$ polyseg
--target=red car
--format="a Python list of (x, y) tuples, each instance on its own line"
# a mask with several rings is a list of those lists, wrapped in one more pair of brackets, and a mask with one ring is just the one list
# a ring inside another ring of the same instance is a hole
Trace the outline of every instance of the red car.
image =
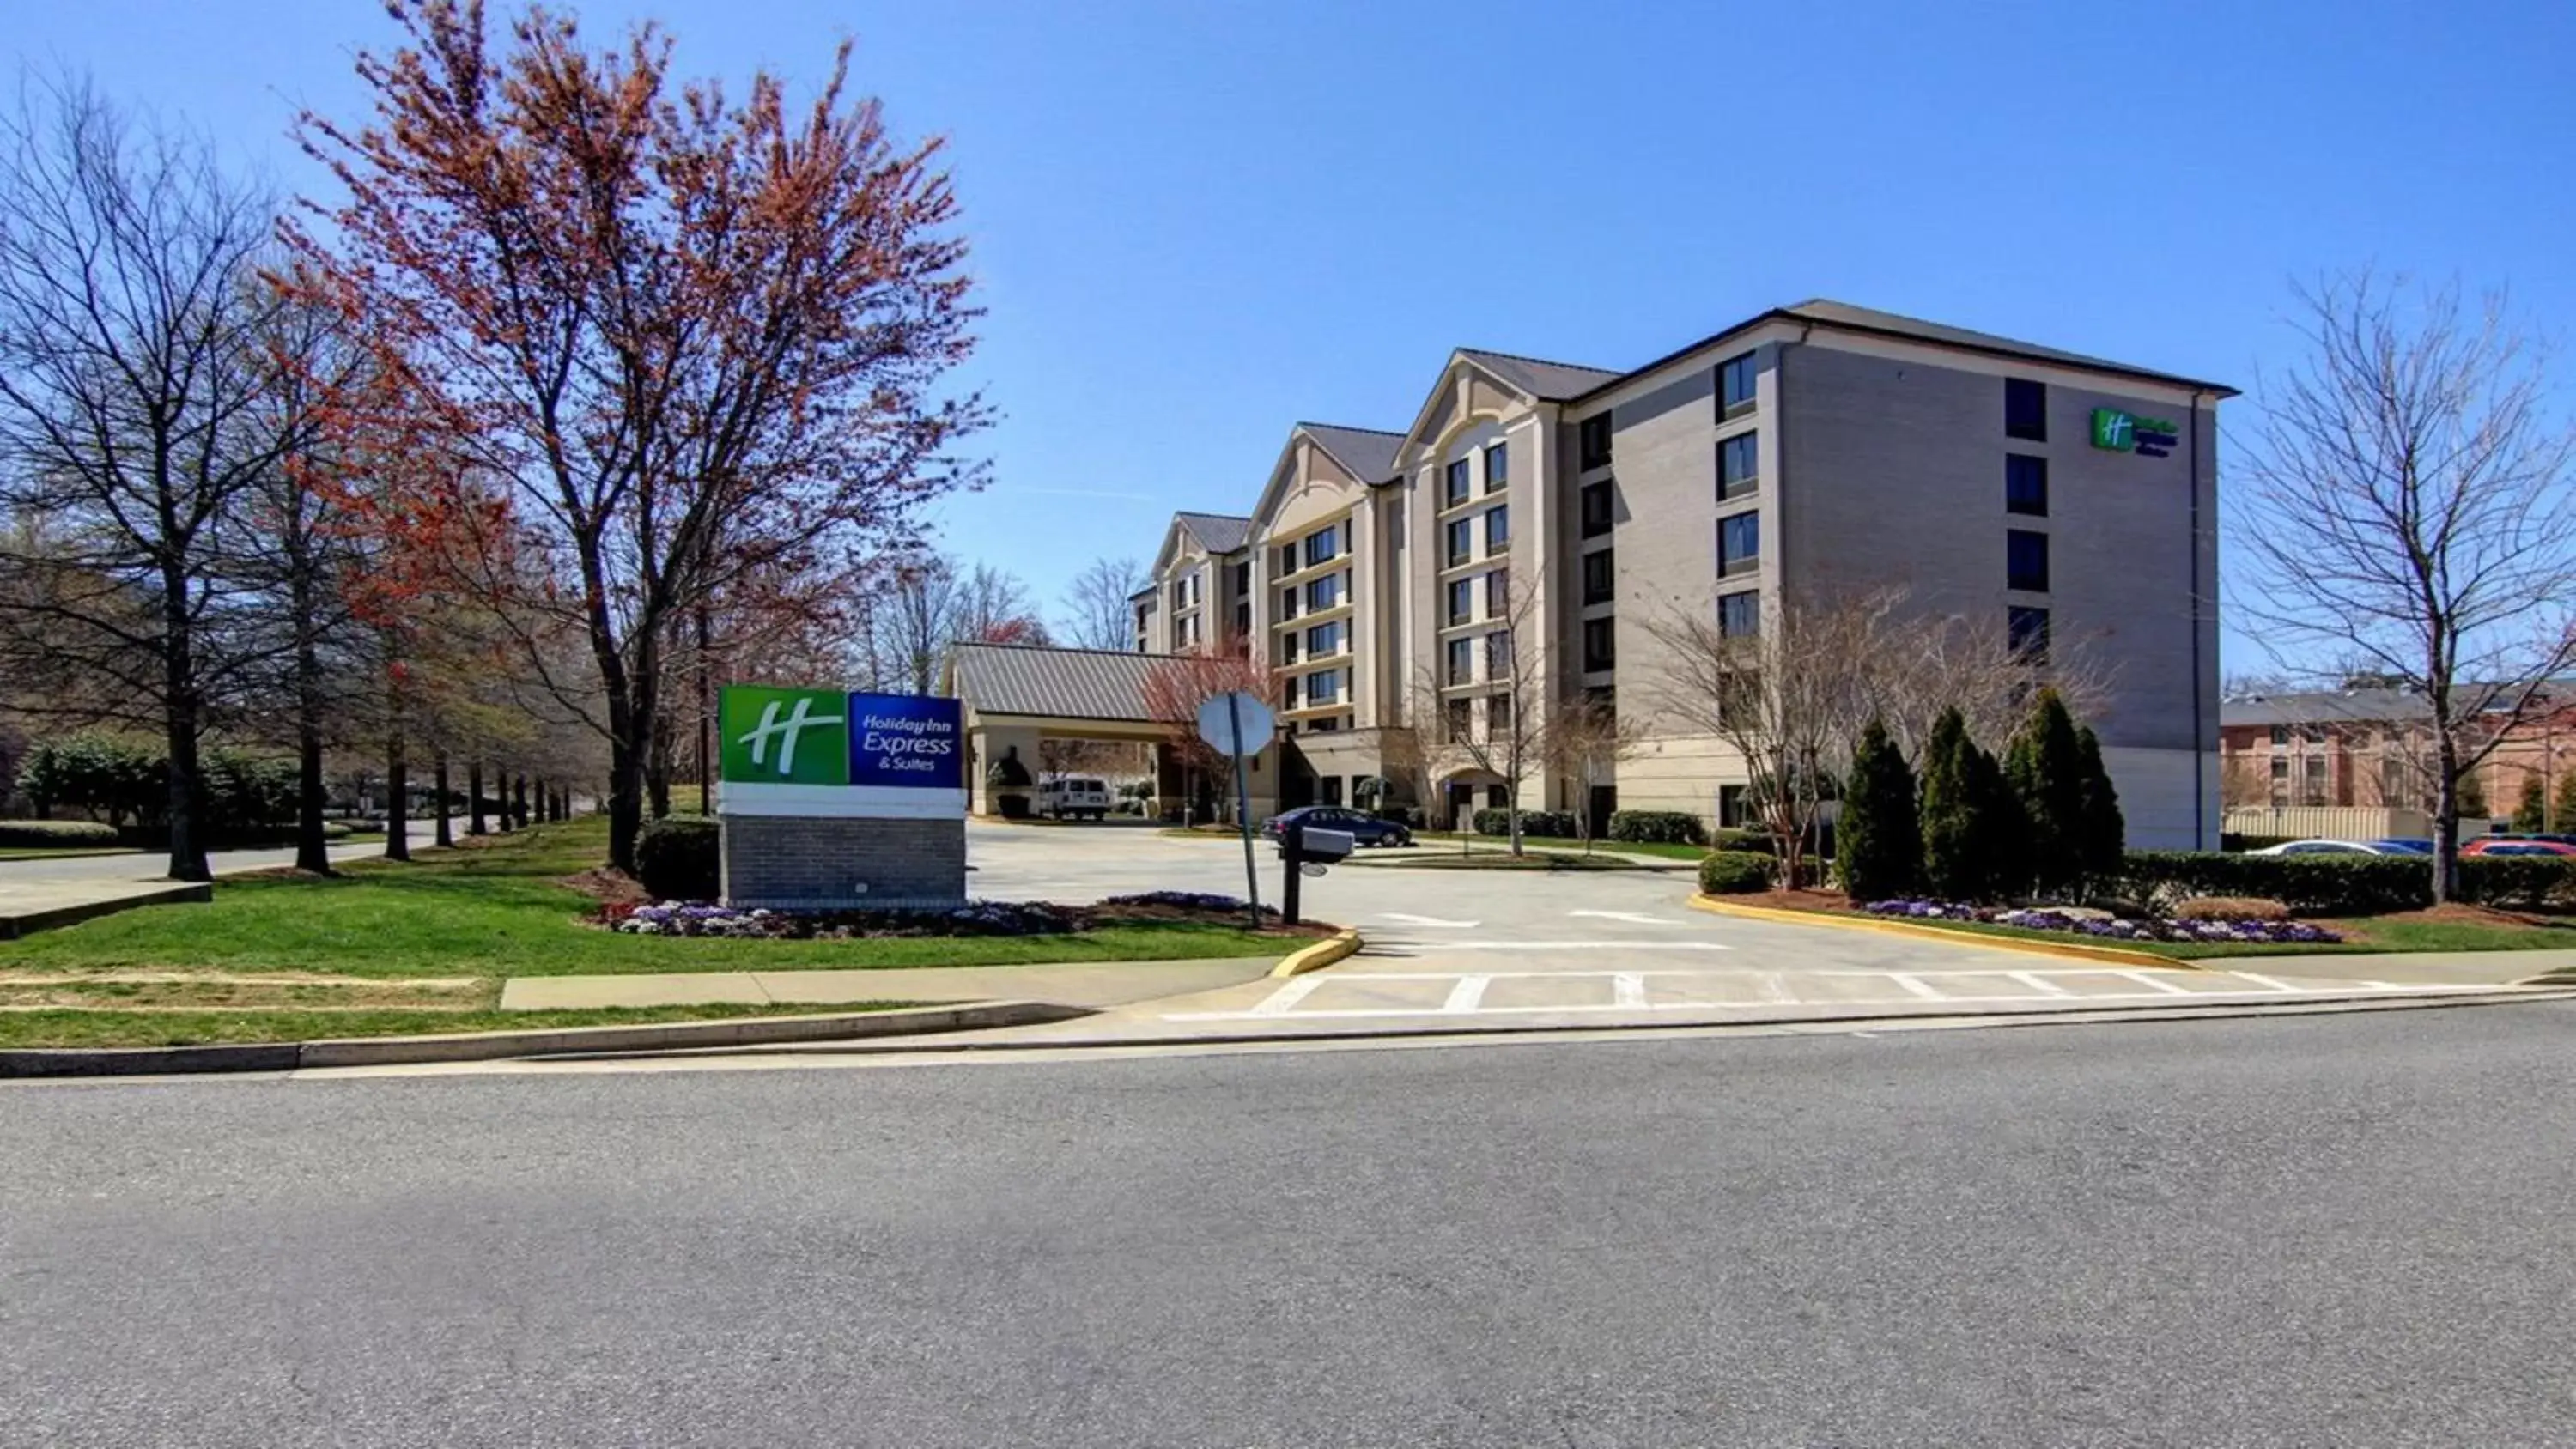
[(2463, 845), (2459, 853), (2464, 857), (2538, 856), (2576, 857), (2576, 846), (2557, 841), (2523, 838), (2482, 838)]

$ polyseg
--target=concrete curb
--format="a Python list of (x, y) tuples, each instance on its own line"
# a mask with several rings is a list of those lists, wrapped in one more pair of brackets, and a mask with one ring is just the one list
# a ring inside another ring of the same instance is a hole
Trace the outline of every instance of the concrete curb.
[(0, 1078), (94, 1076), (261, 1071), (487, 1060), (569, 1054), (630, 1053), (873, 1038), (1050, 1023), (1093, 1014), (1089, 1009), (1034, 1002), (1002, 1001), (901, 1010), (441, 1035), (153, 1048), (0, 1050)]
[(1294, 977), (1334, 964), (1357, 952), (1364, 943), (1357, 928), (1347, 928), (1331, 937), (1301, 949), (1280, 960), (1268, 974), (1272, 978)]
[(213, 885), (203, 882), (173, 882), (165, 887), (0, 916), (0, 940), (16, 939), (37, 931), (51, 929), (139, 907), (177, 903), (205, 903), (213, 900)]
[(1843, 916), (1737, 904), (1696, 892), (1686, 901), (1691, 907), (1715, 914), (1786, 923), (1873, 932), (1943, 942), (1951, 945), (2164, 969), (2209, 970), (2199, 962), (2138, 951), (2069, 942), (2065, 944), (1944, 929), (1897, 920)]

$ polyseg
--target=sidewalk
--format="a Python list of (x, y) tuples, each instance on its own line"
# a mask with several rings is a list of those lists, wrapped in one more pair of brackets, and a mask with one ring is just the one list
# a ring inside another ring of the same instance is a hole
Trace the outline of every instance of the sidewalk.
[(860, 1002), (912, 1002), (931, 1003), (1018, 1000), (1098, 1009), (1241, 986), (1264, 978), (1275, 963), (1267, 956), (1190, 961), (1124, 962), (984, 967), (513, 977), (506, 980), (500, 1000), (502, 1010), (580, 1009), (726, 1003), (827, 1005)]

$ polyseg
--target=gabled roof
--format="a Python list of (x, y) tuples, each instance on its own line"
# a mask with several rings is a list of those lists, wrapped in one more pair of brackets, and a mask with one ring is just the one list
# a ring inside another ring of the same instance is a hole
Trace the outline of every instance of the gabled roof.
[(1456, 351), (1522, 392), (1542, 401), (1562, 401), (1593, 390), (1623, 376), (1615, 370), (1550, 361), (1485, 350), (1461, 348)]
[(1603, 379), (1582, 391), (1587, 395), (1651, 371), (1732, 336), (1770, 322), (1785, 321), (1928, 344), (1995, 356), (2044, 362), (2216, 393), (2223, 398), (2239, 395), (2229, 386), (1827, 299), (1815, 298), (1791, 306), (1775, 307), (1684, 346), (1622, 374)]
[(1250, 532), (1251, 518), (1244, 516), (1223, 515), (1185, 511), (1174, 514), (1175, 524), (1189, 531), (1205, 550), (1212, 554), (1223, 554), (1235, 552), (1243, 548)]
[(1140, 722), (1154, 718), (1145, 705), (1145, 682), (1154, 666), (1174, 656), (1136, 652), (1025, 645), (962, 643), (952, 648), (945, 691), (981, 714), (1065, 717)]
[(1342, 467), (1363, 483), (1374, 484), (1394, 477), (1396, 454), (1405, 436), (1398, 432), (1305, 422), (1300, 422), (1294, 428), (1307, 434)]
[(2248, 726), (2380, 723), (2428, 719), (2432, 711), (2423, 696), (2410, 690), (2377, 688), (2348, 690), (2247, 695), (2222, 699), (2220, 709), (2221, 726)]

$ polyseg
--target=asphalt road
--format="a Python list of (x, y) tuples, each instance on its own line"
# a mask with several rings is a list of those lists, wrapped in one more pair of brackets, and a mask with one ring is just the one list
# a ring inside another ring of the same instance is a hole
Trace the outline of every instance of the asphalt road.
[(2576, 1007), (2525, 1005), (2265, 1021), (805, 1070), (0, 1088), (0, 1444), (57, 1446), (402, 1445), (1947, 1446), (2576, 1445), (2566, 1334), (2576, 1315), (2567, 1103), (2576, 1097)]

